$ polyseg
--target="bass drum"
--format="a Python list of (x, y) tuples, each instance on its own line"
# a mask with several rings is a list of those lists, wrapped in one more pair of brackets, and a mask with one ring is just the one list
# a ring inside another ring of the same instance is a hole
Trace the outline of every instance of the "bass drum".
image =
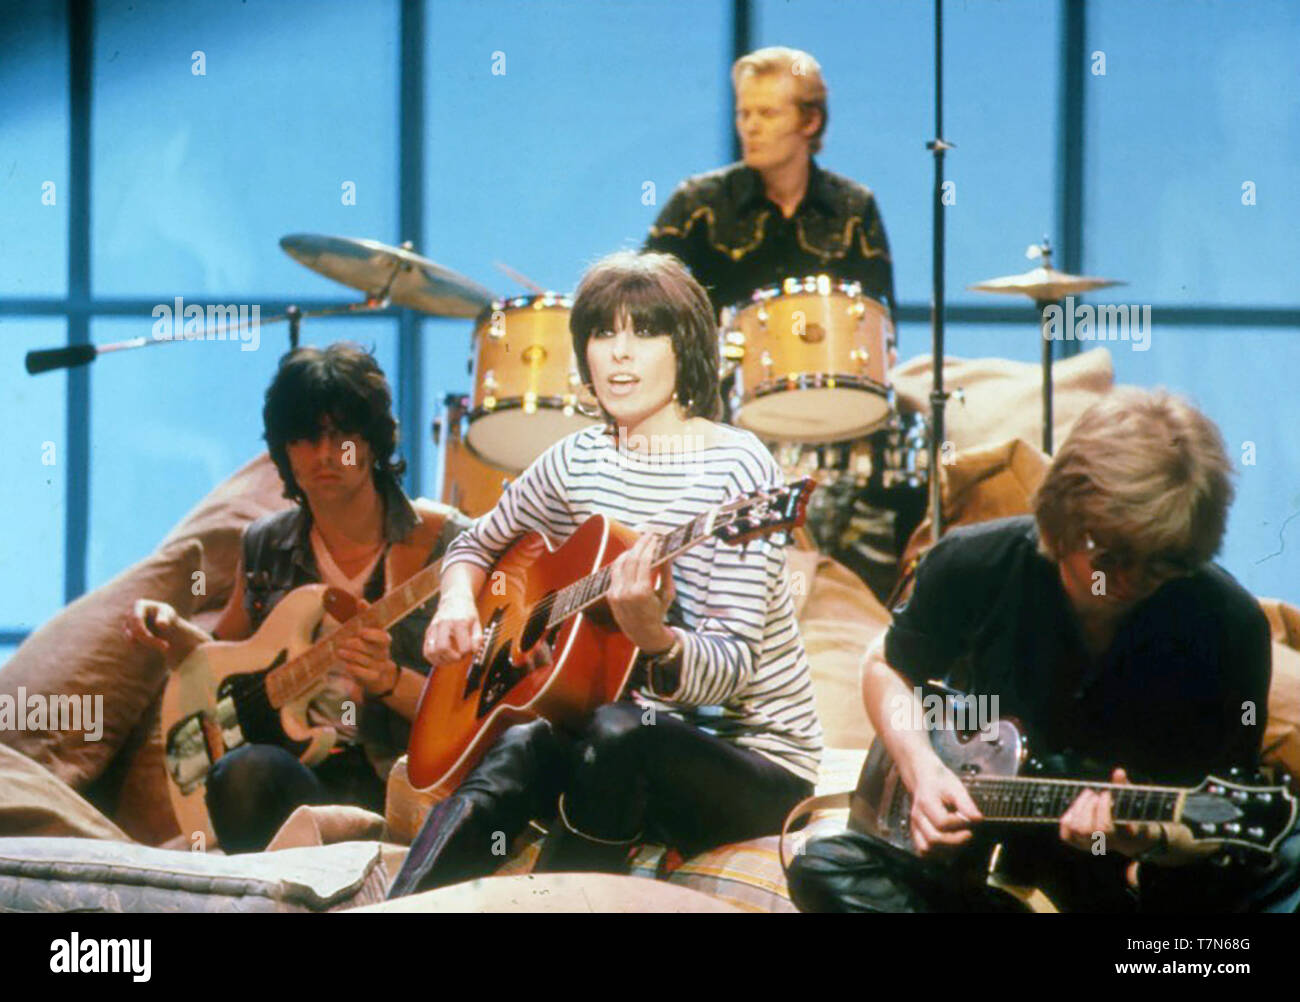
[(463, 424), (469, 401), (463, 396), (453, 395), (446, 398), (444, 415), (434, 423), (434, 442), (440, 448), (442, 464), (441, 501), (476, 519), (492, 509), (500, 498), (510, 479), (509, 473), (478, 458), (467, 446), (463, 438)]

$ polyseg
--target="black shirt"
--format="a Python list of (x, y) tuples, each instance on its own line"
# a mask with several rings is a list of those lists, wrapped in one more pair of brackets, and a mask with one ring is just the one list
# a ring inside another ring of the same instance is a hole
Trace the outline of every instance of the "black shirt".
[(755, 290), (780, 284), (784, 279), (824, 274), (861, 283), (864, 292), (886, 303), (894, 314), (894, 283), (888, 241), (875, 197), (869, 189), (811, 163), (807, 192), (791, 218), (785, 218), (780, 208), (767, 198), (760, 173), (740, 163), (689, 178), (678, 187), (650, 230), (644, 249), (672, 253), (684, 262), (707, 291), (716, 310), (748, 301)]
[(1266, 618), (1255, 599), (1221, 568), (1211, 565), (1190, 576), (1169, 581), (1131, 610), (1121, 623), (1109, 649), (1097, 660), (1090, 656), (1054, 563), (1040, 554), (1033, 517), (1023, 516), (954, 529), (919, 564), (913, 597), (897, 610), (884, 649), (890, 665), (916, 682), (938, 677), (975, 694), (998, 695), (1000, 716), (1016, 718), (1024, 725), (1032, 752), (1043, 756), (1068, 754), (1110, 767), (1124, 766), (1133, 780), (1193, 786), (1210, 773), (1222, 773), (1231, 767), (1256, 768), (1264, 729), (1271, 668), (1270, 636)]
[[(1089, 654), (1054, 562), (1039, 553), (1035, 520), (1024, 516), (953, 529), (921, 560), (911, 598), (897, 610), (884, 644), (888, 664), (918, 684), (934, 678), (977, 695), (998, 696), (998, 718), (1017, 718), (1028, 738), (1030, 754), (1049, 763), (1048, 774), (1107, 781), (1112, 768), (1123, 765), (1132, 781), (1195, 786), (1210, 773), (1223, 776), (1230, 767), (1257, 769), (1272, 668), (1268, 623), (1256, 600), (1222, 569), (1211, 565), (1188, 577), (1169, 581), (1125, 615), (1108, 650), (1098, 659)], [(1068, 911), (1226, 909), (1254, 879), (1244, 866), (1220, 867), (1210, 860), (1179, 867), (1143, 867), (1141, 903), (1135, 902), (1124, 880), (1128, 860), (1116, 852), (1097, 857), (1061, 844), (1055, 826), (1011, 834), (1009, 858)]]

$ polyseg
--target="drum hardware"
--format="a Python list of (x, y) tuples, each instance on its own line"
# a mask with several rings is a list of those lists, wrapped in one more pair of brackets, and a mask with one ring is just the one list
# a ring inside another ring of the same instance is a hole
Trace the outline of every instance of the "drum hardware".
[(1025, 295), (1034, 300), (1041, 327), (1043, 387), (1042, 392), (1042, 410), (1043, 450), (1048, 456), (1053, 454), (1053, 388), (1052, 384), (1053, 344), (1046, 331), (1048, 322), (1045, 316), (1047, 307), (1071, 295), (1126, 283), (1122, 281), (1090, 276), (1080, 276), (1061, 272), (1052, 267), (1052, 249), (1046, 235), (1041, 243), (1029, 246), (1025, 256), (1030, 259), (1040, 259), (1043, 263), (1038, 267), (1024, 273), (992, 279), (968, 286), (969, 290), (995, 293)]
[(469, 398), (461, 394), (451, 393), (444, 396), (444, 413), (433, 420), (431, 427), (432, 438), (442, 457), (441, 500), (472, 517), (480, 517), (493, 507), (510, 482), (507, 472), (482, 462), (466, 447), (463, 436), (464, 419), (469, 407)]
[[(27, 352), (25, 358), (25, 370), (32, 375), (63, 368), (72, 368), (90, 364), (100, 355), (166, 344), (202, 343), (212, 337), (198, 337), (191, 339), (179, 336), (166, 338), (148, 335), (100, 345), (82, 344), (49, 349), (38, 349)], [(258, 315), (255, 323), (245, 327), (238, 323), (221, 329), (222, 339), (232, 341), (241, 340), (242, 331), (261, 328), (288, 321), (290, 348), (298, 347), (300, 320), (307, 318), (320, 318), (382, 311), (389, 306), (388, 301), (377, 301), (368, 298), (363, 302), (305, 312), (295, 305), (288, 306), (283, 314), (267, 316)]]
[(547, 290), (543, 287), (507, 264), (499, 261), (494, 261), (493, 265), (509, 278), (536, 294), (545, 294)]
[(438, 316), (475, 317), (494, 298), (490, 291), (467, 278), (416, 253), (409, 241), (396, 248), (373, 240), (312, 234), (294, 234), (282, 238), (279, 245), (291, 256), (307, 267), (337, 282), (361, 290), (373, 299), (387, 301)]

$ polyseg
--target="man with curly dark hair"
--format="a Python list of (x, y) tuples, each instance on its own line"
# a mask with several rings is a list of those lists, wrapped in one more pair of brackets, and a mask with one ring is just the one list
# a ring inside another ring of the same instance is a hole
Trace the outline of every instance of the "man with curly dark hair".
[[(129, 635), (177, 660), (195, 645), (213, 639), (242, 640), (256, 632), (279, 601), (295, 588), (321, 582), (342, 589), (363, 602), (373, 602), (420, 566), (440, 558), (446, 546), (469, 522), (452, 508), (407, 498), (397, 482), (406, 465), (394, 455), (399, 437), (387, 380), (372, 355), (354, 344), (338, 343), (325, 348), (301, 347), (284, 356), (264, 399), (264, 437), (294, 508), (259, 518), (245, 529), (237, 584), (211, 636), (182, 618), (166, 603), (140, 599), (126, 619)], [(307, 803), (348, 803), (382, 812), (386, 774), (405, 747), (428, 667), (421, 655), (422, 638), (432, 613), (433, 600), (388, 630), (366, 629), (342, 644), (330, 685), (312, 702), (308, 719), (313, 725), (333, 728), (338, 737), (331, 755), (310, 769), (284, 747), (248, 742), (217, 760), (207, 777), (206, 801), (218, 842), (226, 852), (262, 850), (295, 807)]]

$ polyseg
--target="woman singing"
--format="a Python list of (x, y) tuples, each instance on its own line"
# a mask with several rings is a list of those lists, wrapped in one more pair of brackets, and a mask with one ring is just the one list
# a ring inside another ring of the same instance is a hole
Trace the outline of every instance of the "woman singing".
[(577, 736), (539, 720), (507, 730), (453, 795), (433, 807), (390, 894), (394, 896), (490, 874), (502, 860), (491, 852), (494, 832), (512, 838), (532, 819), (555, 819), (539, 869), (619, 871), (636, 842), (658, 841), (689, 855), (720, 845), (777, 832), (787, 810), (813, 790), (822, 745), (805, 652), (798, 632), (783, 550), (764, 537), (738, 548), (711, 538), (676, 558), (657, 592), (652, 567), (657, 537), (736, 495), (783, 483), (782, 472), (767, 449), (751, 433), (718, 424), (718, 351), (712, 309), (704, 291), (677, 259), (666, 254), (625, 252), (609, 256), (587, 271), (576, 294), (570, 325), (580, 374), (599, 402), (606, 423), (574, 433), (551, 447), (511, 484), (497, 505), (454, 541), (443, 560), (441, 604), (426, 633), (424, 654), (436, 670), (475, 651), (482, 633), (475, 601), (495, 561), (520, 535), (537, 530), (558, 546), (588, 518), (600, 513), (642, 534), (637, 544), (612, 563), (608, 603), (619, 628), (641, 651), (632, 690), (624, 700), (600, 707)]

